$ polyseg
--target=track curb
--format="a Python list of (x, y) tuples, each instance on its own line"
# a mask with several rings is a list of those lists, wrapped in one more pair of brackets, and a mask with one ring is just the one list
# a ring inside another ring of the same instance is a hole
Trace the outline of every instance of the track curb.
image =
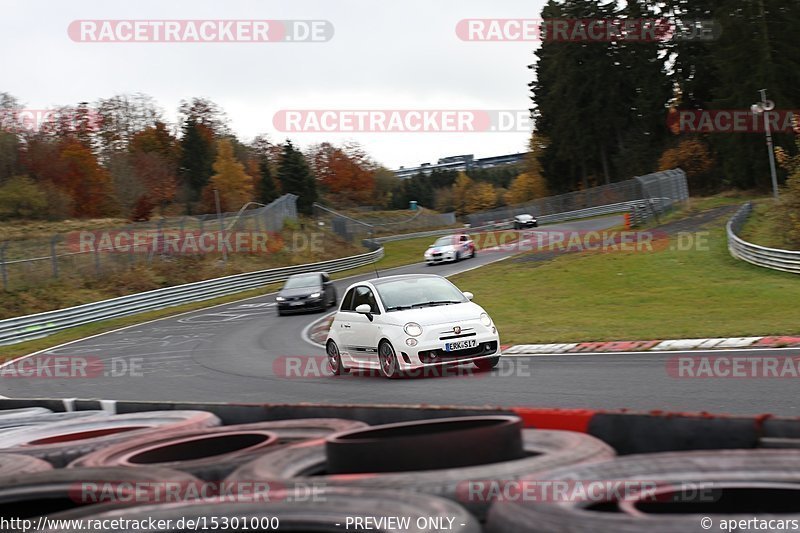
[(541, 344), (523, 344), (503, 347), (503, 354), (521, 356), (530, 355), (632, 352), (662, 352), (696, 350), (707, 350), (741, 348), (773, 348), (800, 347), (800, 336), (757, 336), (749, 337), (704, 338), (637, 341), (615, 341)]

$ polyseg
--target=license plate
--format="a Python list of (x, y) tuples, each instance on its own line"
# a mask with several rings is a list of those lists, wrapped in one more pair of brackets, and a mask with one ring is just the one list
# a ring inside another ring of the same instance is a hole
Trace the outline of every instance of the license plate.
[(445, 343), (444, 350), (448, 352), (468, 349), (473, 348), (477, 346), (477, 340), (465, 340), (463, 341), (458, 341), (449, 343)]
[(298, 306), (303, 305), (303, 302), (301, 301), (296, 301), (294, 302), (290, 302), (290, 306)]

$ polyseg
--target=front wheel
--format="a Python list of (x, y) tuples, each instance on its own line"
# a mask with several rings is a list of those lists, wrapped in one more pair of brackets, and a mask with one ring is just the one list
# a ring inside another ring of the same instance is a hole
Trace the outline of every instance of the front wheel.
[(488, 358), (475, 361), (474, 363), (478, 369), (483, 370), (490, 370), (494, 368), (498, 365), (500, 359), (500, 355), (496, 357)]
[(382, 341), (379, 347), (379, 356), (380, 372), (383, 377), (393, 379), (400, 377), (399, 365), (395, 351), (388, 341)]
[(329, 340), (326, 347), (326, 350), (328, 358), (328, 362), (331, 370), (334, 375), (340, 375), (345, 374), (349, 371), (342, 365), (341, 356), (339, 352), (338, 347), (333, 340)]

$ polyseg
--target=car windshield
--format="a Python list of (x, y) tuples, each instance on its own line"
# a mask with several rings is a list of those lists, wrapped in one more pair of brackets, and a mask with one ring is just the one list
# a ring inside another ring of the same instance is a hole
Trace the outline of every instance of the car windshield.
[(432, 277), (423, 277), (421, 278), (409, 278), (378, 284), (377, 289), (387, 311), (393, 311), (423, 307), (461, 303), (467, 301), (461, 291), (448, 281), (442, 278)]
[(283, 288), (288, 289), (307, 288), (320, 286), (320, 274), (307, 274), (303, 275), (291, 276), (286, 282)]
[(434, 242), (433, 246), (447, 246), (453, 244), (454, 240), (454, 237), (450, 236), (446, 236), (448, 237), (442, 237), (438, 239)]

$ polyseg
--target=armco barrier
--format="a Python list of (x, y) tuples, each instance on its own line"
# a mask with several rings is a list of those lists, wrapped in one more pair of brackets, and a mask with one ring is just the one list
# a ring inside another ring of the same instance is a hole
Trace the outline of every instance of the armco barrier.
[(201, 301), (260, 287), (270, 283), (282, 281), (294, 274), (317, 271), (336, 272), (374, 263), (384, 256), (384, 249), (380, 247), (373, 251), (358, 255), (334, 260), (246, 273), (154, 290), (77, 306), (0, 321), (0, 346), (41, 337), (69, 328), (97, 321), (127, 316), (145, 311), (156, 310), (191, 302)]
[(747, 202), (739, 210), (730, 220), (727, 225), (727, 232), (728, 246), (731, 256), (758, 266), (793, 273), (800, 274), (800, 251), (792, 251), (765, 247), (748, 242), (738, 236), (744, 223), (752, 211), (752, 202)]

